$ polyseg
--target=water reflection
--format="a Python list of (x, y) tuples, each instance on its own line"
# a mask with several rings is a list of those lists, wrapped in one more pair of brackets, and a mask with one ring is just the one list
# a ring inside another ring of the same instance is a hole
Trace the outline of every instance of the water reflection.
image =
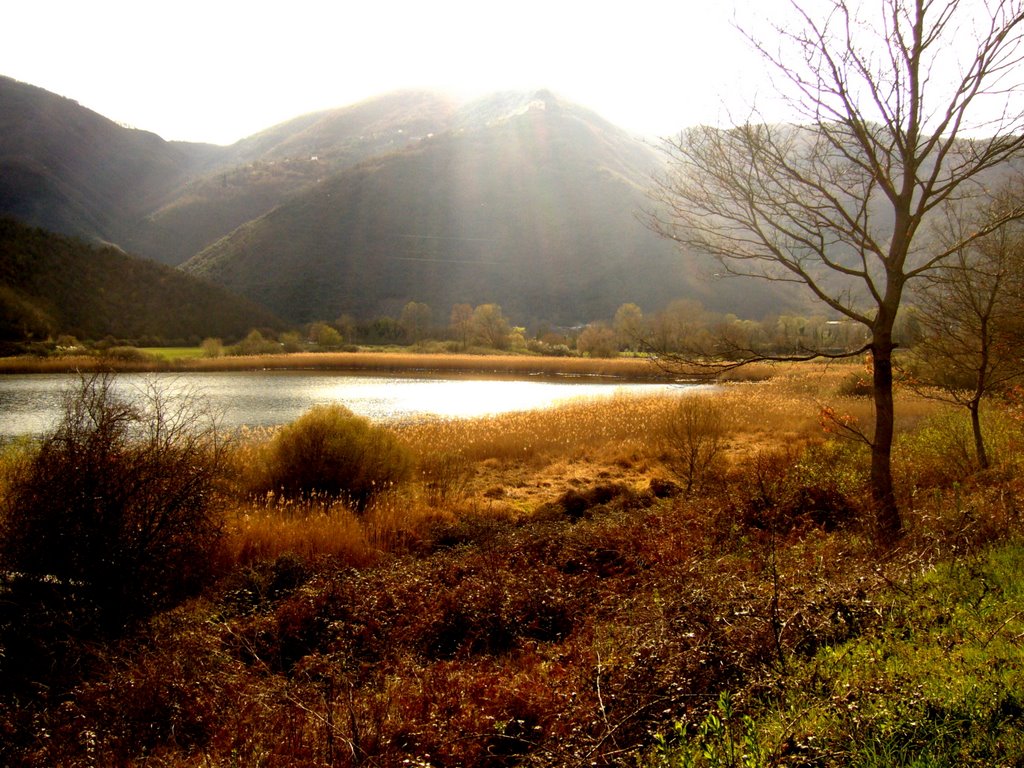
[[(152, 384), (176, 397), (196, 392), (220, 414), (226, 427), (269, 426), (290, 422), (316, 404), (341, 403), (356, 413), (380, 422), (431, 417), (472, 417), (553, 406), (579, 397), (604, 397), (625, 392), (636, 393), (666, 391), (677, 387), (670, 384), (621, 384), (542, 379), (433, 378), (418, 376), (372, 376), (316, 372), (255, 372), (124, 374), (117, 376), (116, 387), (130, 396), (137, 396)], [(78, 386), (78, 376), (66, 374), (44, 375), (0, 375), (0, 437), (42, 433), (51, 427), (57, 418), (62, 394)]]

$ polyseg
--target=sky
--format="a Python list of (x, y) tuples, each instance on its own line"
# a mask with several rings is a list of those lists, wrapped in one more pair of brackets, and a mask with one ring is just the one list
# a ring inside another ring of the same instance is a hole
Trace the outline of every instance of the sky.
[(731, 22), (764, 15), (783, 0), (525, 0), (513, 2), (485, 0), (290, 0), (283, 2), (220, 0), (15, 0), (3, 9), (5, 32), (0, 50), (0, 73), (65, 96), (121, 124), (152, 131), (167, 139), (227, 144), (301, 114), (352, 104), (399, 88), (431, 89), (467, 98), (505, 89), (546, 89), (587, 107), (635, 134), (657, 138), (697, 123), (719, 123), (732, 104), (753, 98), (762, 86), (756, 76), (764, 69)]

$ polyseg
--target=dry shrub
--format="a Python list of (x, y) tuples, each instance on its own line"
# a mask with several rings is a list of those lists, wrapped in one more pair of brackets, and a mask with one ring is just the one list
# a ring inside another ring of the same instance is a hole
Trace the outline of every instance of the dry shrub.
[(376, 500), (368, 509), (363, 517), (363, 527), (367, 541), (376, 551), (395, 553), (400, 553), (419, 548), (425, 531), (438, 521), (450, 519), (450, 514), (444, 510), (421, 506), (406, 498), (398, 496), (387, 496)]
[(0, 520), (0, 691), (62, 691), (77, 681), (102, 640), (117, 636), (152, 615), (204, 589), (220, 566), (221, 519), (219, 486), (224, 452), (215, 424), (189, 405), (169, 407), (161, 391), (150, 390), (134, 401), (115, 393), (111, 375), (83, 379), (79, 388), (66, 396), (62, 420), (34, 451), (20, 457), (1, 497)]
[(689, 493), (703, 484), (721, 457), (726, 437), (730, 427), (727, 413), (715, 395), (681, 397), (670, 413), (666, 424), (663, 439), (669, 460), (668, 464), (685, 483), (684, 492)]
[(990, 470), (972, 475), (962, 483), (918, 491), (914, 498), (914, 504), (905, 514), (911, 539), (919, 550), (927, 552), (936, 559), (952, 556), (957, 557), (975, 553), (994, 543), (1020, 536), (1024, 519), (1024, 506), (1021, 502), (1021, 495), (1024, 490), (1017, 478), (1003, 470)]
[(847, 374), (838, 384), (836, 394), (845, 397), (870, 397), (873, 393), (873, 384), (870, 373), (866, 373), (862, 371), (854, 371)]
[(259, 489), (268, 487), (267, 463), (269, 454), (269, 447), (274, 436), (280, 429), (279, 427), (242, 427), (234, 433), (227, 457), (228, 467), (226, 480), (231, 481), (233, 493), (240, 497), (250, 496)]
[(805, 445), (763, 449), (755, 453), (744, 462), (733, 466), (729, 478), (732, 500), (727, 513), (745, 527), (781, 533), (814, 527), (829, 531), (850, 525), (859, 519), (861, 512), (855, 500), (862, 497), (866, 479), (865, 468), (859, 445), (848, 441), (832, 440)]
[(449, 450), (439, 450), (419, 456), (419, 478), (422, 483), (427, 503), (436, 506), (459, 500), (466, 492), (474, 467), (460, 452)]
[(911, 489), (912, 493), (925, 488), (947, 488), (962, 481), (976, 471), (973, 438), (966, 414), (951, 408), (947, 409), (924, 421), (914, 431), (902, 433), (897, 436), (897, 449), (894, 453), (894, 473), (901, 487)]
[(256, 490), (271, 491), (290, 497), (307, 497), (318, 494), (345, 500), (361, 513), (375, 497), (392, 490), (410, 474), (411, 458), (408, 452), (389, 430), (371, 424), (369, 420), (355, 415), (343, 405), (315, 406), (293, 423), (282, 428), (275, 435), (268, 447), (265, 486)]
[(3, 499), (0, 563), (27, 589), (31, 585), (90, 613), (103, 631), (119, 629), (123, 623), (162, 609), (197, 591), (209, 576), (211, 557), (220, 540), (222, 520), (216, 502), (226, 452), (214, 420), (202, 411), (194, 399), (186, 399), (183, 405), (171, 407), (161, 390), (150, 387), (136, 401), (114, 392), (115, 377), (105, 374), (82, 379), (79, 388), (66, 394), (61, 422), (10, 482)]

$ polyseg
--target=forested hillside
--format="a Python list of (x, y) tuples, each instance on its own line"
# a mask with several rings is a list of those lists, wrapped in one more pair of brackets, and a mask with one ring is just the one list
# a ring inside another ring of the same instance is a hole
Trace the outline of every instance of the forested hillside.
[(648, 202), (644, 190), (661, 162), (653, 150), (584, 109), (542, 92), (525, 97), (496, 96), (465, 108), (454, 131), (423, 138), (403, 150), (366, 161), (295, 196), (266, 215), (243, 226), (185, 264), (184, 268), (258, 301), (293, 321), (333, 318), (347, 312), (359, 317), (398, 313), (408, 301), (421, 301), (445, 315), (454, 304), (495, 302), (527, 324), (543, 321), (572, 325), (612, 316), (625, 301), (656, 309), (681, 296), (696, 298), (711, 308), (727, 311), (737, 306), (762, 313), (781, 303), (777, 291), (752, 292), (749, 285), (707, 279), (713, 264), (696, 256), (681, 257), (671, 243), (654, 235), (637, 218)]
[(81, 338), (100, 339), (107, 336), (138, 341), (173, 340), (197, 341), (206, 336), (237, 338), (254, 326), (280, 327), (280, 321), (261, 307), (229, 295), (226, 291), (168, 267), (126, 254), (113, 247), (96, 247), (78, 240), (29, 227), (8, 218), (0, 218), (0, 341), (6, 344), (43, 339), (65, 334)]

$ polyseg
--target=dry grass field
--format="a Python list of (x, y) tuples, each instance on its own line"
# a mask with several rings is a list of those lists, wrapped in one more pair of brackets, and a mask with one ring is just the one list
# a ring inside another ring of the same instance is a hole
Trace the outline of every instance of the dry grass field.
[(479, 375), (546, 375), (598, 376), (645, 380), (664, 377), (663, 373), (646, 358), (623, 357), (617, 358), (547, 357), (529, 355), (471, 354), (436, 354), (401, 352), (362, 351), (358, 352), (318, 352), (249, 356), (228, 356), (207, 358), (188, 355), (175, 358), (135, 355), (117, 356), (75, 355), (44, 357), (23, 356), (0, 358), (0, 373), (69, 372), (111, 369), (124, 372), (165, 370), (198, 371), (270, 370), (274, 369), (401, 372), (468, 373)]
[[(777, 366), (708, 391), (575, 402), (554, 409), (482, 419), (425, 421), (389, 429), (411, 459), (411, 473), (374, 497), (363, 511), (319, 493), (295, 498), (265, 488), (278, 430), (254, 430), (231, 437), (219, 499), (223, 525), (214, 578), (197, 596), (140, 622), (121, 638), (63, 639), (60, 656), (76, 663), (43, 681), (18, 680), (17, 694), (0, 697), (0, 760), (10, 765), (251, 766), (476, 766), (912, 765), (892, 756), (900, 743), (943, 750), (939, 764), (1014, 764), (1024, 753), (1013, 734), (1023, 687), (997, 671), (1018, 658), (996, 638), (1024, 630), (1008, 586), (990, 624), (973, 626), (983, 666), (958, 666), (988, 697), (973, 704), (977, 731), (959, 729), (965, 698), (917, 687), (944, 672), (906, 660), (899, 680), (825, 664), (823, 652), (888, 639), (892, 620), (904, 623), (900, 643), (932, 631), (920, 609), (952, 598), (927, 592), (936, 565), (959, 562), (963, 606), (985, 605), (997, 581), (982, 554), (1017, 537), (1021, 424), (1013, 412), (994, 405), (986, 422), (998, 468), (980, 476), (971, 466), (959, 415), (904, 391), (897, 394), (900, 436), (894, 461), (906, 531), (898, 547), (880, 551), (872, 537), (865, 447), (835, 423), (870, 427), (870, 400), (859, 395), (862, 366)], [(823, 717), (840, 698), (863, 718)], [(23, 459), (24, 448), (7, 450), (4, 477)], [(19, 677), (9, 653), (0, 662), (6, 680)], [(953, 722), (963, 735), (955, 743), (946, 739)], [(923, 645), (906, 658), (933, 658)], [(728, 746), (742, 743), (743, 760)]]

